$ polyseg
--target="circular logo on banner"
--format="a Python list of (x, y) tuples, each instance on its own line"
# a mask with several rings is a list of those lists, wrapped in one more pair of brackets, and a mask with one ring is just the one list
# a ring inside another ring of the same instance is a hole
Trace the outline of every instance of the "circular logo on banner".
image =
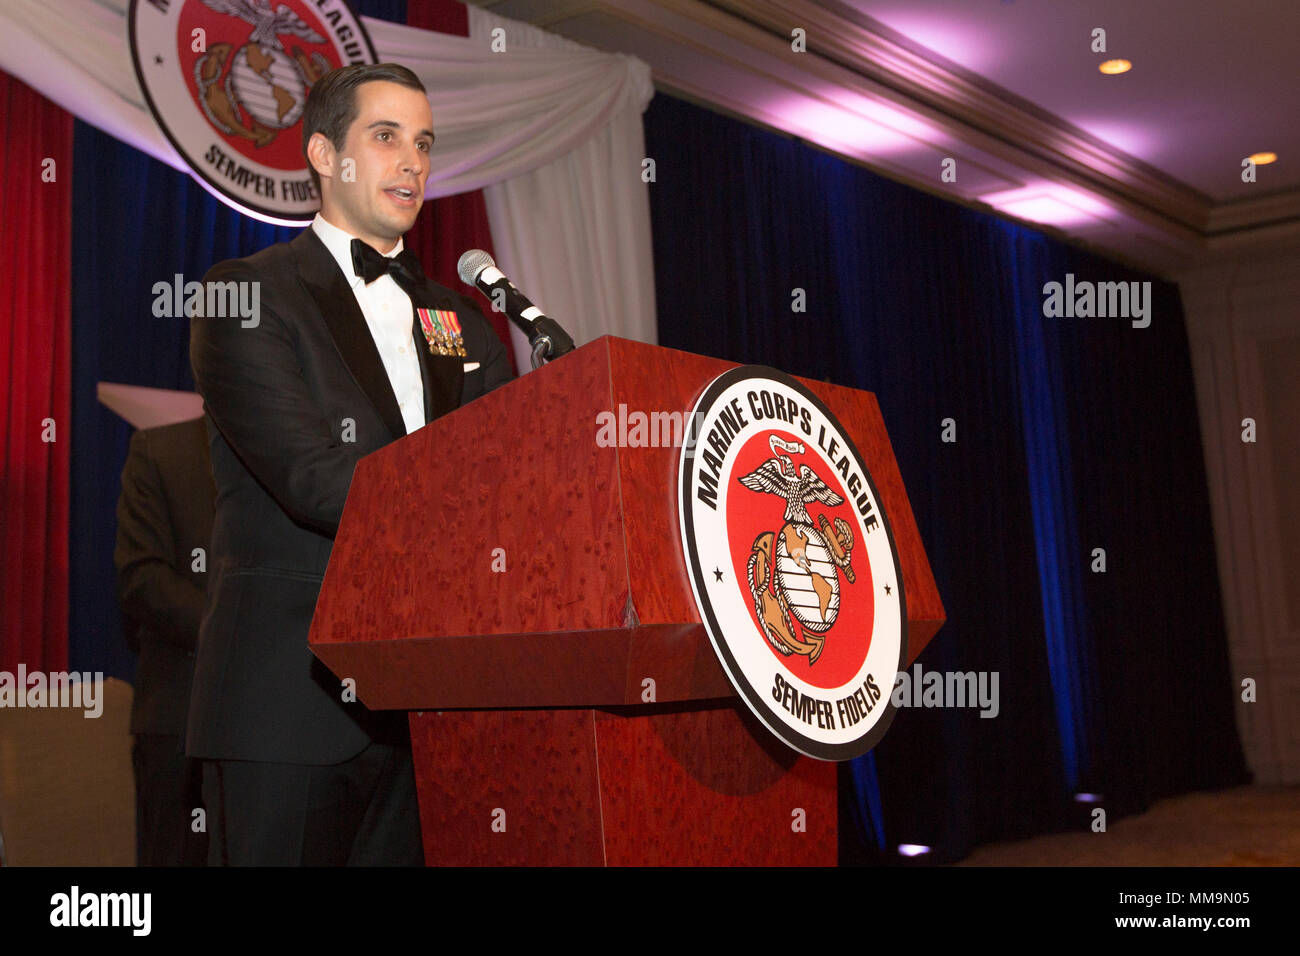
[(156, 122), (200, 182), (218, 198), (242, 212), (282, 224), (299, 225), (311, 222), (320, 203), (302, 151), (301, 119), (309, 89), (327, 72), (337, 66), (375, 62), (374, 50), (365, 31), (345, 0), (214, 0), (132, 0), (129, 13), (131, 51), (137, 78)]
[(679, 466), (679, 511), (684, 552), (698, 609), (725, 672), (747, 706), (776, 736), (801, 753), (823, 760), (847, 760), (865, 753), (882, 737), (894, 716), (891, 691), (907, 655), (906, 612), (900, 564), (891, 528), (870, 475), (851, 439), (821, 401), (793, 378), (773, 369), (746, 365), (714, 379), (697, 402)]

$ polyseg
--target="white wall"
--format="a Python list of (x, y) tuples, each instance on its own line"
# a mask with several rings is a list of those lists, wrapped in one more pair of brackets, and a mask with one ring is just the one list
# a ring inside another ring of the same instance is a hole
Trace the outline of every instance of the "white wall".
[[(1300, 243), (1226, 253), (1178, 279), (1187, 319), (1206, 461), (1237, 704), (1237, 721), (1248, 761), (1258, 784), (1300, 783)], [(1257, 684), (1255, 704), (1241, 701), (1241, 681), (1252, 677)], [(1242, 441), (1242, 419), (1256, 421), (1256, 443)]]

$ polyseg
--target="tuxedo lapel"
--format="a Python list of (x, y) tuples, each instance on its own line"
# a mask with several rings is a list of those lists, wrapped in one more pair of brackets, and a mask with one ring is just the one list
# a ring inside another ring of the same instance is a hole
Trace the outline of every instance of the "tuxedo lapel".
[[(298, 261), (300, 275), (319, 308), (339, 352), (358, 386), (370, 401), (394, 438), (406, 435), (406, 427), (389, 379), (367, 324), (350, 286), (335, 259), (309, 226), (292, 242)], [(426, 411), (429, 390), (426, 382)]]

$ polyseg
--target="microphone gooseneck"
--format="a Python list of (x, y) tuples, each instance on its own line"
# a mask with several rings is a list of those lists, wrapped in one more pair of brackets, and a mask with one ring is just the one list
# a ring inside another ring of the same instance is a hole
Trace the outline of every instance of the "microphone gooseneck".
[(457, 272), (462, 281), (478, 288), (492, 301), (494, 309), (502, 310), (528, 337), (532, 351), (532, 364), (534, 369), (573, 350), (575, 346), (573, 340), (563, 328), (526, 298), (496, 266), (490, 254), (477, 248), (465, 252), (458, 261)]

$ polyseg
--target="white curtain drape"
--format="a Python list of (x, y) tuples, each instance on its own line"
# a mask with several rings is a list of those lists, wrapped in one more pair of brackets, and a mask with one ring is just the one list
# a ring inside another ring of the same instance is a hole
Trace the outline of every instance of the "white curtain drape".
[[(464, 38), (363, 18), (380, 60), (402, 63), (417, 73), (428, 88), (437, 138), (427, 197), (449, 195), (485, 187), (494, 244), (503, 269), (538, 306), (566, 326), (580, 345), (606, 332), (646, 341), (655, 341), (654, 298), (648, 199), (639, 171), (644, 149), (641, 115), (653, 94), (649, 68), (635, 58), (592, 50), (527, 25), (494, 17), (470, 7), (471, 37)], [(180, 170), (186, 167), (150, 116), (135, 76), (128, 47), (127, 0), (4, 0), (0, 5), (0, 66), (84, 121)], [(505, 52), (492, 51), (491, 27), (505, 29)]]
[[(654, 92), (648, 69), (639, 61), (620, 56), (629, 66), (618, 99), (608, 104), (609, 118), (597, 131), (561, 157), (483, 190), (499, 266), (542, 310), (564, 325), (579, 345), (606, 333), (652, 343), (657, 341), (653, 263), (648, 188), (641, 175), (645, 153), (642, 114)], [(527, 62), (540, 55), (563, 58), (591, 54), (578, 44), (523, 23), (507, 20), (476, 7), (469, 7), (470, 39), (488, 46), (496, 29), (506, 49), (495, 56)], [(527, 343), (522, 333), (511, 327), (519, 367), (527, 368)]]

